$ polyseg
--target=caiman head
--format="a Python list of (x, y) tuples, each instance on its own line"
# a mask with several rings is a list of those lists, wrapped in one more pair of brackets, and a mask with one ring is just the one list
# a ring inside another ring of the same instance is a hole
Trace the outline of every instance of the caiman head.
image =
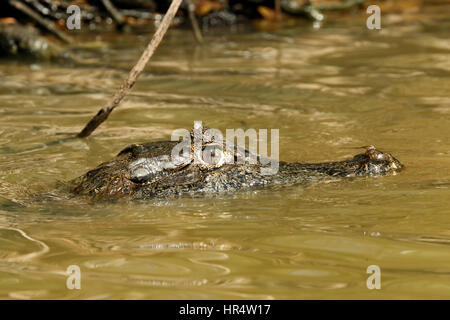
[[(397, 173), (404, 168), (398, 160), (388, 153), (378, 150), (373, 146), (367, 146), (365, 152), (357, 155), (350, 159), (342, 161), (310, 164), (296, 163), (281, 163), (279, 175), (261, 177), (259, 165), (233, 164), (221, 161), (214, 164), (204, 162), (199, 158), (199, 154), (191, 144), (187, 144), (188, 149), (192, 151), (185, 156), (178, 155), (173, 157), (172, 152), (179, 143), (171, 141), (162, 141), (131, 145), (123, 150), (112, 160), (104, 163), (71, 182), (70, 188), (73, 193), (99, 199), (116, 199), (120, 198), (137, 199), (147, 199), (159, 194), (180, 194), (202, 190), (237, 189), (246, 186), (285, 182), (304, 181), (310, 178), (329, 178), (365, 176), (378, 176)], [(225, 157), (237, 158), (239, 153), (228, 153), (224, 150)], [(200, 152), (214, 145), (209, 142), (201, 145)], [(248, 151), (241, 155), (245, 158), (251, 155)]]

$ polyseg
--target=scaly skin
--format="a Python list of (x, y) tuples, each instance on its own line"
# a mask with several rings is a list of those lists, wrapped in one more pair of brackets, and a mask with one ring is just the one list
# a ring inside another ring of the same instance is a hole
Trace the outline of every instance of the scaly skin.
[[(179, 142), (161, 141), (129, 146), (121, 151), (115, 158), (102, 164), (78, 178), (70, 182), (71, 192), (77, 195), (85, 195), (93, 198), (106, 200), (119, 199), (135, 200), (185, 195), (210, 194), (234, 191), (273, 185), (285, 185), (302, 184), (349, 177), (366, 176), (379, 176), (398, 173), (404, 166), (390, 154), (379, 151), (374, 146), (366, 147), (366, 152), (344, 161), (311, 164), (279, 162), (279, 171), (273, 175), (265, 175), (261, 174), (261, 168), (269, 165), (241, 163), (214, 165), (209, 165), (194, 163), (193, 159), (195, 155), (188, 159), (184, 158), (176, 163), (165, 161), (171, 158), (172, 149)], [(237, 152), (233, 158), (238, 158)], [(245, 151), (248, 157), (249, 152)], [(202, 148), (208, 145), (204, 144)]]

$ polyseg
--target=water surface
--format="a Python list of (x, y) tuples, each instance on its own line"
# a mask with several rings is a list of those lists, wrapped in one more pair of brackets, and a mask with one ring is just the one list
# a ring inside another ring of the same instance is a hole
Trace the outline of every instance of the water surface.
[[(318, 30), (306, 25), (269, 32), (245, 32), (211, 35), (207, 45), (197, 47), (189, 30), (172, 30), (129, 96), (102, 126), (88, 139), (47, 145), (53, 141), (75, 134), (109, 98), (125, 77), (146, 43), (148, 37), (118, 36), (103, 50), (78, 50), (84, 63), (55, 64), (25, 61), (0, 60), (0, 297), (23, 299), (81, 298), (211, 299), (450, 298), (450, 59), (449, 19), (436, 19), (386, 22), (381, 31), (366, 30), (364, 19), (344, 22), (330, 22)], [(267, 190), (258, 190), (214, 197), (155, 200), (142, 203), (93, 203), (84, 198), (67, 200), (59, 194), (51, 192), (60, 181), (67, 181), (109, 159), (130, 143), (169, 139), (173, 129), (191, 127), (196, 119), (213, 128), (278, 128), (280, 132), (280, 159), (290, 161), (323, 161), (344, 159), (360, 152), (355, 147), (372, 144), (383, 150), (391, 152), (406, 165), (404, 172), (395, 176)], [(82, 290), (67, 290), (65, 269), (70, 265), (79, 265), (82, 273)], [(368, 265), (380, 265), (382, 290), (367, 290)], [(48, 195), (37, 199), (31, 195), (43, 192)]]

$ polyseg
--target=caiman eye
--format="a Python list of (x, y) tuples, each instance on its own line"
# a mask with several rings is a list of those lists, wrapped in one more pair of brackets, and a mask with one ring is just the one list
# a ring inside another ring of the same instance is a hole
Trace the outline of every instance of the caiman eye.
[(129, 167), (130, 180), (137, 183), (150, 182), (154, 179), (162, 175), (164, 170), (171, 170), (183, 167), (190, 163), (190, 158), (182, 157), (177, 157), (175, 161), (171, 161), (167, 155), (160, 156), (151, 158), (140, 158), (131, 163)]
[(160, 156), (162, 157), (146, 158), (140, 158), (133, 162), (129, 165), (130, 179), (135, 182), (139, 182), (139, 183), (150, 180), (154, 176), (159, 172), (164, 170), (170, 162), (168, 156)]

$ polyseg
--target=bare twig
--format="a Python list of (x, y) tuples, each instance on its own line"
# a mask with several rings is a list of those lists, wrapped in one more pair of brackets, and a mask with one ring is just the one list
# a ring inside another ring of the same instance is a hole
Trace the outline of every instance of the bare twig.
[(164, 36), (168, 29), (182, 1), (183, 0), (173, 0), (168, 10), (155, 33), (152, 39), (146, 48), (136, 64), (130, 72), (127, 78), (111, 99), (106, 106), (99, 110), (99, 112), (94, 116), (77, 136), (79, 138), (83, 138), (88, 136), (102, 123), (107, 119), (109, 115), (119, 104), (133, 86), (135, 83), (138, 77), (143, 70)]
[(122, 26), (126, 23), (126, 20), (124, 15), (112, 4), (110, 0), (101, 0), (104, 6), (109, 13), (117, 24), (117, 25)]
[(34, 20), (45, 28), (50, 32), (57, 36), (60, 39), (66, 43), (71, 44), (74, 42), (70, 37), (59, 30), (57, 28), (53, 22), (43, 17), (25, 4), (16, 0), (9, 0), (10, 5), (28, 16)]
[(195, 4), (191, 1), (193, 0), (185, 0), (188, 8), (188, 13), (189, 19), (191, 23), (194, 35), (195, 38), (198, 43), (203, 43), (203, 37), (195, 15)]

